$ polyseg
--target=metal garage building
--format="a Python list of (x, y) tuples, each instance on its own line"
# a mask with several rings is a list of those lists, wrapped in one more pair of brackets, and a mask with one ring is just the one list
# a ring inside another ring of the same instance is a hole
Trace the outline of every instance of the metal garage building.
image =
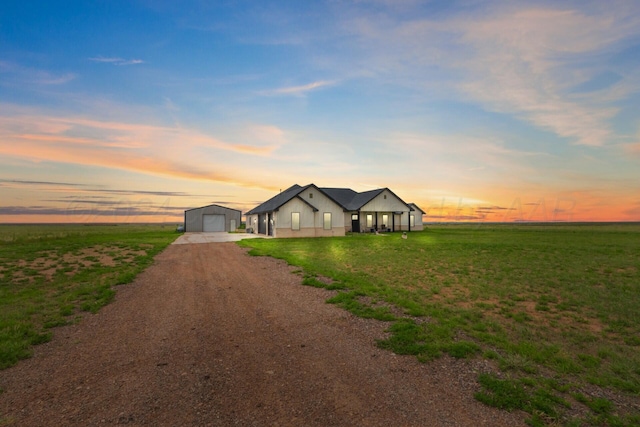
[(185, 232), (227, 232), (235, 230), (241, 223), (241, 211), (213, 204), (208, 206), (186, 210), (185, 213)]

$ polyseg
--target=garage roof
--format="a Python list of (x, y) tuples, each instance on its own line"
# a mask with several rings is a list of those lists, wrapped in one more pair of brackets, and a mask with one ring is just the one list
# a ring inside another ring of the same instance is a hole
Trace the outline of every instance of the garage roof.
[(241, 211), (236, 209), (230, 208), (223, 206), (215, 204), (213, 204), (209, 205), (185, 210), (185, 212), (201, 209), (214, 206), (219, 208), (241, 212)]

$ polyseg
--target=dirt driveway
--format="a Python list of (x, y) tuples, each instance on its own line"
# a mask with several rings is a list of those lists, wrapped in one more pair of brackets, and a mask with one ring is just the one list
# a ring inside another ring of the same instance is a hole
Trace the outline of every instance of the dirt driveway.
[(131, 284), (118, 287), (116, 300), (95, 315), (86, 315), (80, 324), (56, 329), (52, 342), (36, 347), (34, 357), (0, 373), (0, 425), (32, 426), (97, 425), (216, 426), (524, 426), (522, 413), (509, 413), (486, 407), (473, 399), (478, 371), (489, 369), (485, 361), (459, 361), (447, 357), (428, 364), (376, 348), (375, 339), (384, 336), (385, 323), (360, 319), (324, 302), (330, 292), (300, 285), (301, 278), (280, 260), (249, 256), (234, 243), (172, 245), (156, 258), (156, 262)]

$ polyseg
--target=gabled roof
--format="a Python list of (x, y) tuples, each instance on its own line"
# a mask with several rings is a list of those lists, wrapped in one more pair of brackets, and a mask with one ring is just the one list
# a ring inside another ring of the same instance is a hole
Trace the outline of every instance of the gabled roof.
[(241, 212), (240, 210), (235, 209), (224, 206), (223, 206), (216, 204), (210, 204), (210, 205), (194, 208), (188, 209), (184, 211), (187, 212), (194, 210), (201, 209), (202, 209), (210, 207), (214, 207), (214, 206), (219, 208)]
[(336, 201), (347, 211), (355, 211), (359, 209), (386, 189), (379, 189), (358, 193), (350, 189), (334, 188), (321, 188), (321, 190)]
[(294, 185), (283, 191), (277, 195), (270, 199), (264, 202), (246, 213), (245, 215), (257, 214), (262, 213), (275, 211), (295, 197), (301, 192), (309, 186), (302, 187), (295, 183)]
[(347, 188), (322, 188), (321, 191), (336, 202), (339, 205), (346, 209), (346, 207), (349, 203), (358, 193), (351, 189)]
[(414, 203), (408, 203), (408, 204), (412, 209), (414, 211), (418, 211), (422, 213), (420, 214), (424, 214), (427, 212), (425, 212), (419, 207)]
[(311, 187), (316, 189), (332, 200), (346, 211), (356, 211), (358, 210), (386, 190), (398, 199), (410, 209), (413, 210), (412, 206), (406, 203), (391, 191), (387, 188), (376, 189), (360, 193), (348, 188), (320, 188), (312, 184), (301, 186), (294, 184), (294, 185), (249, 211), (244, 215), (250, 215), (276, 211), (282, 206), (294, 198), (298, 197), (315, 211), (318, 210), (303, 198), (299, 196), (302, 192)]

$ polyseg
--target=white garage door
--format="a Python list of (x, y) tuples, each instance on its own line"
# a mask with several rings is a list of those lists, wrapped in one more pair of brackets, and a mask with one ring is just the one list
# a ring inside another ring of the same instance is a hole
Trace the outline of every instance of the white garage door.
[(215, 214), (209, 215), (203, 215), (203, 232), (225, 232), (225, 215)]

